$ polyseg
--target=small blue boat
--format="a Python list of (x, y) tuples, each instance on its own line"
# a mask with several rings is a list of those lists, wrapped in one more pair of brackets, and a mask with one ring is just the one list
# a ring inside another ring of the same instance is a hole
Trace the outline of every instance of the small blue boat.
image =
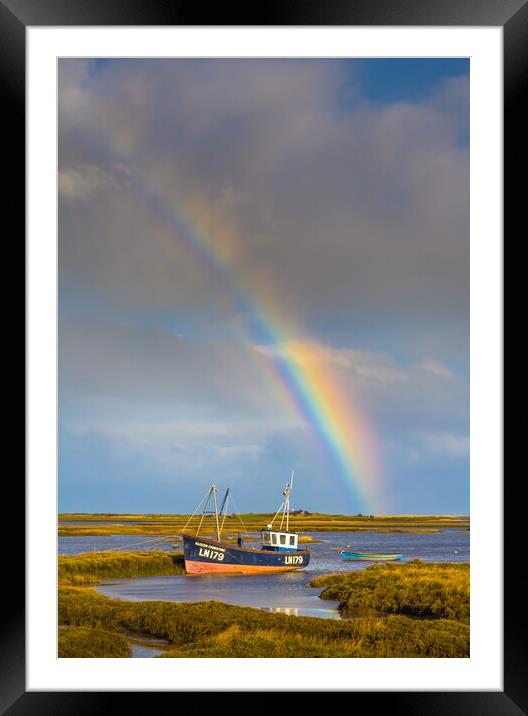
[(387, 554), (375, 553), (353, 552), (345, 549), (340, 552), (342, 559), (348, 560), (365, 561), (389, 561), (400, 560), (403, 558), (403, 554)]

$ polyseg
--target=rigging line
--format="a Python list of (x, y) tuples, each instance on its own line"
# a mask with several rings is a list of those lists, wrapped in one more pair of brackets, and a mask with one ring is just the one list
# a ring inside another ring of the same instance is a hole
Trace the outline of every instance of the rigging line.
[(127, 547), (131, 547), (143, 545), (148, 543), (168, 541), (169, 539), (173, 539), (178, 537), (178, 535), (170, 536), (172, 535), (168, 535), (164, 537), (160, 537), (152, 539), (137, 543), (133, 543), (128, 545), (123, 545), (116, 547), (103, 550), (99, 550), (99, 552), (108, 551), (114, 551), (126, 549)]
[(218, 541), (220, 541), (220, 530), (218, 514), (217, 495), (216, 487), (214, 487), (213, 492), (213, 497), (215, 514), (216, 526), (216, 532)]
[(221, 515), (223, 510), (222, 524), (221, 522), (220, 532), (224, 531), (223, 530), (228, 508), (229, 498), (229, 488), (226, 492), (222, 506), (221, 511)]
[(197, 512), (205, 499), (209, 493), (210, 489), (209, 487), (192, 514), (185, 525), (182, 529), (180, 533), (183, 533)]
[(272, 520), (271, 523), (272, 527), (278, 515), (281, 511), (285, 503), (283, 501), (280, 506)]
[(248, 532), (242, 520), (240, 513), (239, 513), (234, 499), (232, 495), (231, 496), (231, 501), (233, 504), (234, 511), (238, 518), (243, 528), (244, 533)]
[[(198, 536), (203, 523), (210, 500), (212, 495), (214, 491), (214, 485), (212, 485), (209, 489), (209, 490), (207, 494), (207, 499), (205, 503), (200, 521), (197, 531), (195, 536)], [(210, 512), (206, 514), (211, 514)], [(213, 528), (213, 533), (214, 531), (214, 526)]]

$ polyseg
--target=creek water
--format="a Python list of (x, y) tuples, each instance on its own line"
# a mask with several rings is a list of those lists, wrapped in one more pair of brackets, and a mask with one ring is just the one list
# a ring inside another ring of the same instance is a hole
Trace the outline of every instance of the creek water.
[[(315, 616), (325, 618), (340, 618), (337, 602), (318, 599), (321, 589), (307, 588), (308, 584), (314, 577), (331, 572), (360, 570), (370, 566), (369, 562), (344, 561), (340, 555), (340, 549), (348, 545), (356, 551), (403, 554), (403, 561), (418, 559), (425, 561), (469, 561), (470, 547), (469, 532), (459, 529), (446, 529), (437, 533), (315, 532), (310, 535), (322, 541), (307, 545), (311, 552), (311, 561), (306, 570), (265, 575), (212, 575), (190, 576), (186, 575), (105, 580), (96, 590), (108, 597), (134, 601), (143, 600), (157, 600), (181, 602), (216, 600), (236, 605), (249, 606), (301, 616)], [(97, 551), (111, 548), (144, 549), (171, 549), (175, 538), (155, 544), (138, 544), (150, 538), (145, 536), (116, 535), (101, 537), (59, 537), (59, 553), (74, 554), (93, 550), (94, 543)]]

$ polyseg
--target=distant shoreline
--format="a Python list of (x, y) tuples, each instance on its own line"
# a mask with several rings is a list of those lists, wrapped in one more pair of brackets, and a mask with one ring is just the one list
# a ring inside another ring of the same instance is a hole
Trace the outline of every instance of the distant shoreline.
[[(363, 532), (367, 531), (386, 532), (438, 533), (450, 528), (470, 530), (470, 520), (468, 516), (445, 515), (338, 515), (318, 513), (292, 513), (289, 525), (291, 531), (300, 533), (315, 532)], [(58, 534), (64, 537), (75, 536), (136, 535), (173, 535), (181, 532), (189, 520), (190, 515), (172, 514), (130, 514), (108, 513), (60, 513), (59, 517)], [(273, 519), (273, 513), (250, 513), (237, 516), (228, 515), (225, 524), (226, 533), (241, 532), (245, 533), (258, 532)]]

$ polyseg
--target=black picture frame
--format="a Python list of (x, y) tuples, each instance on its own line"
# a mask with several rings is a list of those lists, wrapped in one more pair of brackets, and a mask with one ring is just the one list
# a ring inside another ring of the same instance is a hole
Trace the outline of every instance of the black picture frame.
[[(261, 7), (248, 4), (240, 7), (219, 4), (208, 6), (176, 1), (147, 0), (0, 0), (0, 103), (4, 137), (16, 151), (9, 168), (9, 207), (11, 215), (17, 218), (19, 247), (24, 253), (25, 211), (25, 32), (27, 26), (186, 25), (249, 25), (502, 26), (504, 35), (504, 121), (505, 155), (505, 226), (516, 226), (523, 208), (525, 182), (514, 179), (519, 169), (526, 167), (526, 151), (523, 147), (524, 132), (528, 124), (528, 116), (522, 105), (528, 86), (528, 0), (351, 0), (347, 3), (337, 0), (271, 3)], [(514, 581), (513, 567), (523, 521), (520, 480), (512, 479), (505, 487), (505, 572), (508, 576), (504, 597), (504, 692), (356, 692), (350, 695), (352, 708), (363, 708), (358, 699), (370, 708), (388, 708), (393, 713), (418, 714), (499, 714), (510, 715), (528, 713), (528, 664), (521, 634), (522, 618)], [(10, 585), (6, 592), (0, 645), (0, 712), (15, 716), (22, 714), (91, 714), (116, 708), (125, 694), (104, 692), (27, 692), (25, 686), (25, 617), (24, 568), (22, 564), (20, 541), (17, 537), (17, 549), (9, 548), (8, 568)], [(25, 511), (24, 482), (20, 476), (12, 485), (18, 517)], [(147, 703), (142, 693), (133, 693), (136, 707)]]

